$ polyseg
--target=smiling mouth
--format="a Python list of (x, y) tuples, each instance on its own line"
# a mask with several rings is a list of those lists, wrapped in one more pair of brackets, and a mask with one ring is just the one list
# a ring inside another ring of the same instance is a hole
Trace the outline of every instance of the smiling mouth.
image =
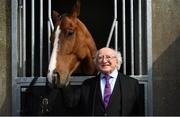
[(104, 67), (109, 67), (111, 65), (107, 64), (104, 64), (100, 66)]

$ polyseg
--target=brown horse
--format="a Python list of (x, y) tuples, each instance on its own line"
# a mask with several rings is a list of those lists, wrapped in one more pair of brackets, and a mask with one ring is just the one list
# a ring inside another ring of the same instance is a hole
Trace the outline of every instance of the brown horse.
[[(80, 10), (80, 2), (81, 1), (77, 0), (76, 4), (72, 7), (71, 13), (67, 14), (60, 15), (57, 11), (53, 11), (53, 21), (55, 28), (54, 32), (52, 32), (51, 37), (51, 41), (53, 45), (53, 47), (52, 54), (50, 59), (49, 66), (48, 74), (47, 76), (50, 83), (54, 82), (55, 85), (59, 87), (64, 86), (65, 86), (69, 83), (70, 79), (70, 77), (77, 69), (81, 69), (83, 73), (87, 74), (88, 75), (93, 75), (96, 71), (95, 65), (94, 64), (93, 59), (97, 50), (94, 40), (90, 33), (86, 27), (77, 17), (79, 16)], [(60, 78), (58, 79), (54, 78), (53, 75), (54, 73), (58, 73)]]

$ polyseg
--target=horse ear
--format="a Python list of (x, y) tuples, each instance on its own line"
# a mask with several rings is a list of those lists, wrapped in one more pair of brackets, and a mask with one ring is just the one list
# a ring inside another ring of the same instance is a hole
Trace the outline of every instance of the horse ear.
[(59, 21), (61, 16), (57, 11), (53, 10), (52, 17), (53, 22), (55, 25), (57, 21), (58, 22)]
[(76, 4), (74, 5), (71, 11), (71, 15), (74, 17), (78, 17), (80, 13), (80, 0), (77, 0)]

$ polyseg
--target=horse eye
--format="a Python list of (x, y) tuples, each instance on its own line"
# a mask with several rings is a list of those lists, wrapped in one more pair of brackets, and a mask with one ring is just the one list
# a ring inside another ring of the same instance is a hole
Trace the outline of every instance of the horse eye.
[(66, 36), (70, 36), (74, 34), (74, 31), (69, 29), (67, 30), (66, 30), (65, 34)]

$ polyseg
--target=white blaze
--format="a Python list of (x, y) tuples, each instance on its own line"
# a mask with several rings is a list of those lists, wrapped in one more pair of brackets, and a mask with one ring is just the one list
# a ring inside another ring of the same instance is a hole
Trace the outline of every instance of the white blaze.
[(58, 27), (57, 25), (57, 28), (55, 32), (55, 40), (54, 41), (53, 48), (50, 60), (49, 65), (48, 71), (49, 71), (47, 76), (48, 78), (48, 80), (51, 84), (52, 82), (52, 77), (53, 71), (54, 71), (56, 67), (56, 64), (57, 60), (56, 62), (58, 47), (59, 36), (61, 32), (59, 25)]

